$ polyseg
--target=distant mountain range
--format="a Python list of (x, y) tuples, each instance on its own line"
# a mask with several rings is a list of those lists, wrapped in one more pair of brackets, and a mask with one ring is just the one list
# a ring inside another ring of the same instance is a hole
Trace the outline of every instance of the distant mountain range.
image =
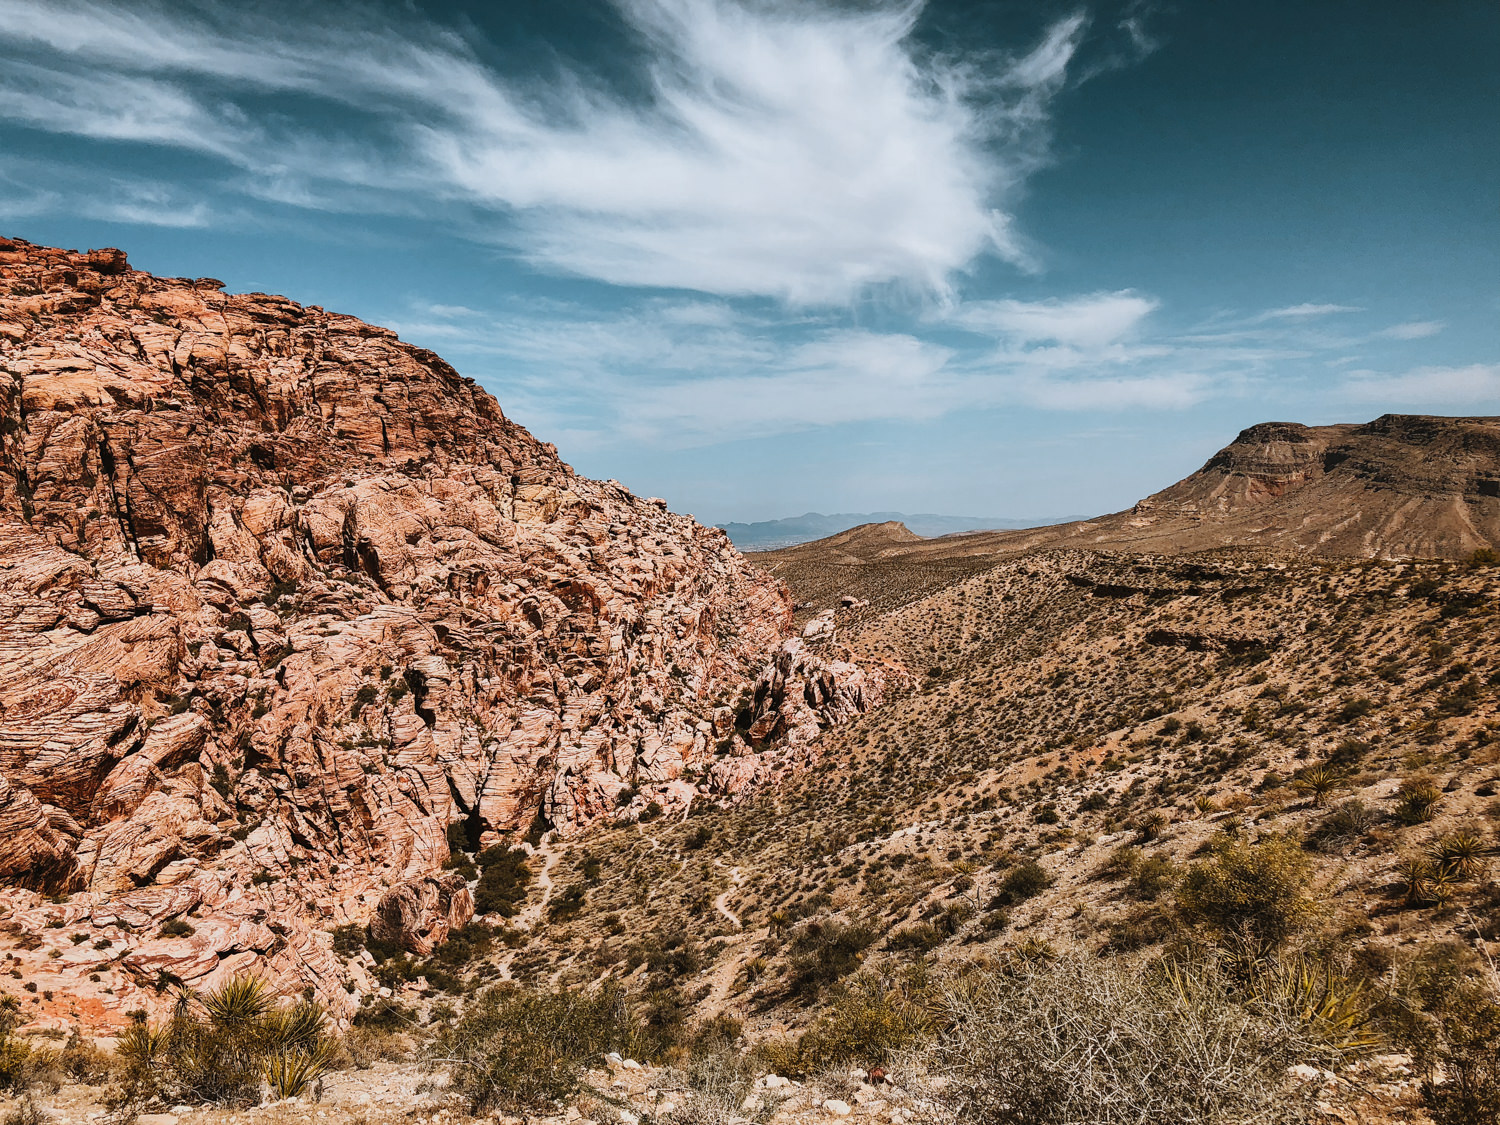
[(916, 534), (927, 538), (957, 533), (985, 530), (1018, 529), (1048, 526), (1081, 518), (1077, 516), (1024, 519), (956, 516), (891, 512), (825, 514), (809, 512), (801, 516), (751, 523), (726, 523), (717, 525), (728, 534), (736, 547), (743, 551), (772, 550), (817, 540), (864, 524), (899, 522)]

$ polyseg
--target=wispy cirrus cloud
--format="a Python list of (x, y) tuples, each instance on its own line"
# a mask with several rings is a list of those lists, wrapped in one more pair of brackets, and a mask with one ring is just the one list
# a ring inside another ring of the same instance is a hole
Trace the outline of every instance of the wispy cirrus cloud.
[[(468, 357), (467, 369), (481, 374), (516, 416), (548, 432), (564, 432), (575, 449), (638, 441), (680, 447), (825, 429), (852, 423), (932, 419), (962, 411), (1012, 406), (1064, 411), (1185, 408), (1223, 390), (1223, 379), (1196, 366), (1204, 357), (1154, 341), (1129, 338), (1152, 300), (1141, 296), (1134, 316), (1102, 314), (1106, 301), (1096, 294), (1061, 303), (1015, 304), (1001, 320), (987, 314), (981, 321), (991, 333), (1011, 333), (983, 348), (958, 348), (914, 333), (853, 328), (836, 318), (809, 316), (790, 329), (781, 318), (761, 318), (724, 300), (659, 298), (608, 314), (532, 300), (489, 314), (466, 308), (416, 307), (409, 318), (391, 323), (407, 338), (442, 349), (451, 357)], [(1087, 317), (1060, 315), (1062, 308), (1093, 309), (1109, 330)], [(1055, 315), (1047, 327), (1020, 314)]]
[(996, 300), (967, 302), (953, 310), (947, 318), (949, 323), (979, 333), (1007, 338), (1020, 344), (1051, 343), (1089, 348), (1103, 346), (1133, 335), (1148, 315), (1160, 306), (1157, 300), (1130, 290), (1040, 301)]
[(1256, 319), (1260, 321), (1293, 320), (1304, 320), (1340, 314), (1358, 313), (1364, 311), (1363, 307), (1329, 303), (1302, 303), (1294, 305), (1268, 310), (1260, 314)]
[(984, 253), (1024, 266), (1030, 257), (1012, 222), (1012, 198), (1031, 172), (1047, 161), (1051, 99), (1063, 88), (1087, 24), (1080, 14), (1059, 19), (1028, 49), (973, 65), (924, 53), (912, 38), (921, 3), (749, 2), (745, 0), (617, 0), (618, 15), (647, 48), (638, 63), (645, 96), (627, 96), (581, 68), (562, 66), (549, 80), (502, 73), (462, 34), (411, 15), (350, 8), (245, 9), (224, 3), (98, 3), (91, 0), (0, 0), (0, 117), (40, 130), (176, 148), (224, 161), (246, 195), (330, 209), (398, 207), (403, 199), (464, 210), (474, 236), (511, 247), (537, 265), (622, 285), (693, 289), (716, 294), (770, 296), (801, 304), (844, 303), (874, 285), (948, 295), (955, 275)]
[(1426, 320), (1422, 321), (1410, 321), (1393, 325), (1376, 333), (1381, 337), (1400, 340), (1412, 340), (1428, 338), (1437, 335), (1443, 331), (1446, 326), (1442, 321)]

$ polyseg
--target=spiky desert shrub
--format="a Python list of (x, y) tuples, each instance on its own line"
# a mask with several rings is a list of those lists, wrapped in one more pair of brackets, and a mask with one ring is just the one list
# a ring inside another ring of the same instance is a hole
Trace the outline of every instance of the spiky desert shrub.
[(1051, 964), (1019, 961), (1000, 970), (973, 974), (945, 992), (943, 1017), (950, 1023), (929, 1052), (929, 1066), (949, 1080), (943, 1095), (954, 1111), (975, 1125), (1126, 1125), (1170, 1125), (1242, 1122), (1273, 1123), (1305, 1121), (1309, 1108), (1302, 1093), (1286, 1084), (1285, 1068), (1304, 1057), (1306, 1043), (1298, 1030), (1271, 1015), (1253, 1012), (1234, 1000), (1227, 985), (1209, 963), (1144, 972), (1109, 962), (1071, 957)]
[(239, 976), (206, 994), (181, 991), (171, 1017), (162, 1025), (132, 1024), (122, 1035), (115, 1050), (123, 1071), (120, 1086), (110, 1095), (113, 1106), (130, 1109), (149, 1102), (248, 1105), (257, 1102), (263, 1081), (276, 1097), (300, 1096), (310, 1091), (333, 1061), (333, 1048), (322, 1007), (305, 999), (287, 1007), (278, 1006), (277, 994), (261, 978)]
[(1408, 906), (1439, 905), (1445, 904), (1452, 896), (1456, 879), (1452, 873), (1426, 857), (1410, 857), (1399, 861), (1396, 870), (1396, 889)]
[(1367, 1055), (1385, 1046), (1387, 1038), (1379, 1029), (1371, 1000), (1364, 983), (1340, 973), (1331, 961), (1298, 954), (1277, 959), (1257, 972), (1252, 983), (1252, 1008), (1299, 1028), (1309, 1044), (1323, 1055), (1318, 1061), (1336, 1063)]
[(1404, 779), (1399, 788), (1396, 816), (1402, 824), (1413, 825), (1429, 822), (1435, 817), (1442, 798), (1442, 792), (1430, 779), (1422, 777)]
[(1475, 878), (1484, 872), (1487, 857), (1495, 854), (1495, 848), (1477, 831), (1466, 828), (1450, 833), (1438, 841), (1429, 854), (1433, 864), (1457, 880), (1467, 880)]
[(1258, 955), (1282, 943), (1309, 924), (1315, 907), (1307, 892), (1312, 867), (1299, 845), (1284, 837), (1270, 837), (1252, 845), (1242, 840), (1225, 837), (1215, 842), (1209, 860), (1192, 864), (1177, 890), (1178, 909), (1189, 921), (1204, 925), (1225, 943), (1241, 946)]
[(1331, 763), (1320, 763), (1305, 768), (1291, 781), (1291, 787), (1310, 796), (1313, 807), (1320, 808), (1324, 806), (1329, 795), (1346, 784), (1343, 771)]

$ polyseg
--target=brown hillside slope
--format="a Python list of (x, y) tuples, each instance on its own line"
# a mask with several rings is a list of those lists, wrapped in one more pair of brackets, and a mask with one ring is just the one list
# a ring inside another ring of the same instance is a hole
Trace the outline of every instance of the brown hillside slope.
[[(911, 670), (910, 685), (874, 712), (823, 736), (815, 769), (727, 810), (708, 810), (686, 822), (585, 842), (553, 875), (586, 895), (586, 908), (550, 926), (513, 967), (523, 979), (585, 981), (607, 966), (640, 970), (642, 988), (676, 985), (765, 1029), (810, 1016), (837, 974), (863, 969), (896, 980), (906, 962), (981, 960), (1021, 950), (1146, 956), (1185, 931), (1171, 888), (1213, 841), (1291, 839), (1303, 844), (1318, 908), (1299, 940), (1336, 951), (1354, 973), (1374, 978), (1444, 940), (1473, 950), (1500, 939), (1500, 886), (1488, 861), (1441, 900), (1402, 892), (1397, 871), (1459, 829), (1494, 843), (1500, 818), (1500, 651), (1495, 650), (1500, 567), (1280, 557), (1236, 550), (1185, 557), (1049, 550), (1011, 558), (904, 607), (850, 627), (846, 644), (861, 662), (898, 661)], [(844, 933), (864, 951), (809, 983), (809, 960), (824, 935)], [(1328, 762), (1337, 781), (1321, 799), (1290, 784), (1303, 772)], [(1400, 787), (1429, 784), (1436, 798), (1428, 818), (1404, 812)], [(625, 852), (601, 879), (588, 876), (588, 857)], [(1034, 861), (1046, 877), (1016, 893), (1012, 881)], [(701, 964), (720, 988), (696, 990)]]
[[(117, 1021), (144, 1002), (138, 984), (175, 978), (200, 986), (242, 969), (266, 970), (290, 987), (312, 984), (339, 1013), (374, 986), (365, 972), (334, 957), (327, 929), (379, 915), (390, 938), (424, 951), (471, 912), (469, 887), (444, 867), (453, 837), (478, 845), (526, 830), (536, 816), (568, 833), (630, 801), (680, 808), (697, 794), (778, 771), (777, 745), (866, 705), (868, 685), (852, 667), (825, 668), (779, 650), (791, 618), (787, 592), (743, 560), (724, 536), (614, 483), (584, 480), (439, 358), (361, 321), (265, 294), (227, 295), (214, 280), (159, 278), (131, 269), (121, 251), (72, 252), (0, 241), (0, 546), (0, 881), (14, 934), (40, 932), (42, 895), (69, 895), (58, 924), (87, 937), (52, 967), (63, 973), (45, 1014)], [(712, 776), (713, 747), (763, 668), (775, 684), (761, 692), (755, 765)], [(192, 914), (187, 933), (161, 937), (160, 924)]]

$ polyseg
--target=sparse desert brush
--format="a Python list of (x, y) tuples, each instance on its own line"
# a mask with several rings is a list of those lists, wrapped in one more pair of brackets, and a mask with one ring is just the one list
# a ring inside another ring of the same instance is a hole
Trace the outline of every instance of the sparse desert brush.
[(472, 1002), (458, 1022), (445, 1030), (434, 1047), (434, 1063), (448, 1067), (453, 1088), (475, 1114), (498, 1108), (514, 1110), (542, 1109), (576, 1093), (585, 1065), (607, 1051), (627, 1047), (637, 1028), (618, 985), (608, 982), (597, 991), (539, 991), (503, 986), (492, 988)]
[(1011, 869), (1000, 882), (987, 908), (992, 910), (1021, 903), (1040, 894), (1053, 884), (1054, 878), (1034, 860), (1028, 860)]
[(926, 988), (909, 977), (904, 981), (889, 982), (868, 973), (861, 973), (837, 986), (823, 1015), (797, 1041), (798, 1072), (804, 1073), (854, 1063), (867, 1067), (886, 1063), (892, 1053), (907, 1047), (928, 1035), (935, 1026)]
[(830, 921), (825, 923), (810, 922), (792, 940), (789, 951), (791, 968), (789, 987), (794, 996), (815, 993), (858, 968), (864, 952), (878, 937), (873, 929), (863, 923)]
[(1359, 798), (1351, 798), (1341, 802), (1329, 812), (1315, 830), (1309, 840), (1310, 845), (1322, 849), (1330, 849), (1344, 845), (1365, 835), (1382, 819), (1380, 812)]

